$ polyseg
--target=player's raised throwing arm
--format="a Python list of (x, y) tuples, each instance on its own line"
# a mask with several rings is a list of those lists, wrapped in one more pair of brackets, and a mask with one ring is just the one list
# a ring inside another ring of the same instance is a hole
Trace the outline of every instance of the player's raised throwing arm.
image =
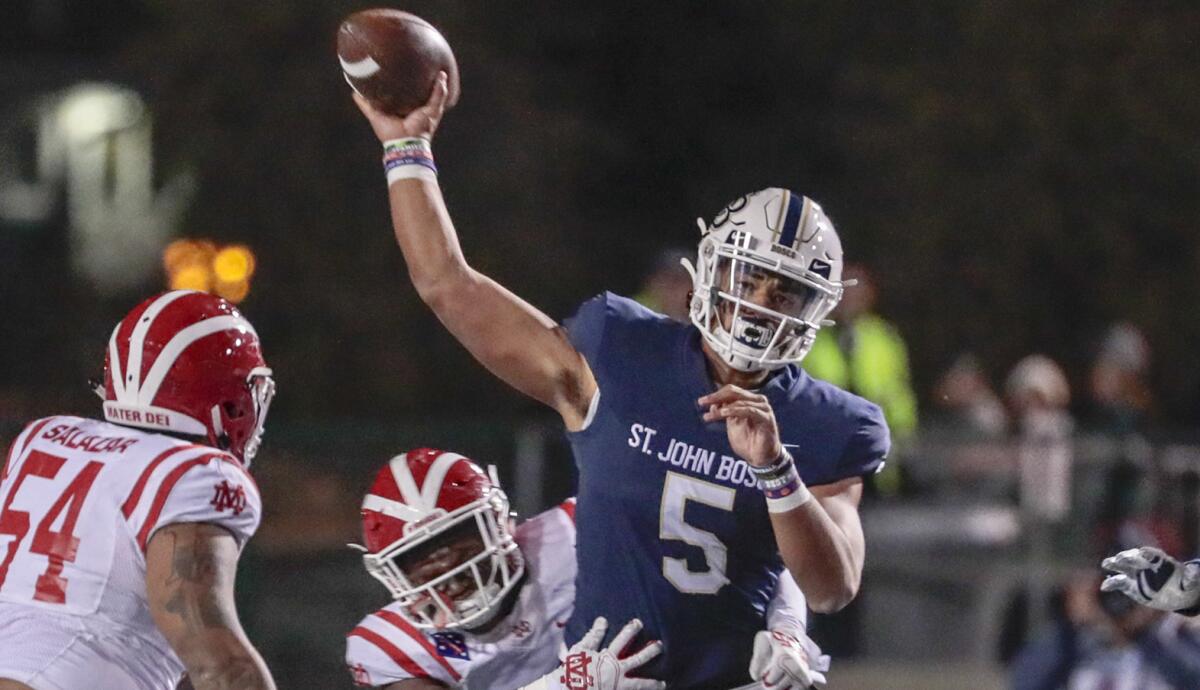
[(234, 579), (238, 557), (238, 544), (231, 533), (213, 524), (171, 524), (157, 531), (148, 544), (146, 582), (151, 613), (159, 629), (186, 666), (194, 690), (273, 690), (275, 686), (266, 665), (247, 639), (238, 620), (234, 603)]
[[(570, 429), (580, 429), (597, 385), (585, 358), (570, 344), (563, 329), (543, 313), (466, 263), (432, 168), (427, 147), (444, 112), (447, 89), (444, 76), (436, 84), (429, 103), (401, 119), (378, 111), (356, 93), (353, 97), (382, 143), (392, 168), (389, 177), (389, 197), (395, 234), (404, 256), (414, 288), (448, 329), (483, 365), (513, 387), (557, 410)], [(411, 163), (424, 158), (431, 164)]]

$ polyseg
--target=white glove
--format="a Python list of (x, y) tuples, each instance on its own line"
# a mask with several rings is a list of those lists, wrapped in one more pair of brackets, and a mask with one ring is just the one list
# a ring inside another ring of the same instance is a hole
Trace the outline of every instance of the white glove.
[(597, 617), (589, 631), (573, 646), (569, 649), (561, 665), (552, 672), (521, 690), (665, 690), (666, 684), (662, 681), (640, 678), (628, 678), (627, 674), (635, 670), (660, 654), (662, 650), (662, 642), (654, 641), (636, 653), (621, 659), (621, 654), (642, 628), (642, 622), (638, 619), (630, 620), (614, 638), (606, 649), (600, 651), (599, 646), (607, 630), (608, 624), (605, 618)]
[(773, 690), (807, 690), (817, 683), (826, 683), (825, 677), (820, 671), (828, 668), (828, 657), (819, 654), (820, 650), (814, 644), (810, 647), (791, 634), (780, 630), (764, 630), (757, 633), (754, 640), (753, 654), (749, 669), (750, 678)]
[(1139, 603), (1152, 608), (1167, 611), (1176, 611), (1196, 606), (1200, 601), (1200, 562), (1192, 561), (1181, 563), (1159, 549), (1152, 547), (1140, 547), (1121, 552), (1102, 561), (1101, 566), (1106, 570), (1117, 574), (1108, 575), (1101, 585), (1103, 591), (1120, 591)]

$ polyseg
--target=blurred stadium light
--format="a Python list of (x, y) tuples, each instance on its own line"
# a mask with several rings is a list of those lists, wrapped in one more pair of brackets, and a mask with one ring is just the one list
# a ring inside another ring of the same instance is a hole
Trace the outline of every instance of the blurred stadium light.
[(235, 303), (241, 302), (249, 294), (250, 280), (254, 273), (257, 261), (254, 254), (248, 247), (238, 244), (220, 247), (208, 240), (182, 239), (173, 242), (164, 249), (162, 258), (168, 285), (171, 289), (190, 289), (212, 292)]

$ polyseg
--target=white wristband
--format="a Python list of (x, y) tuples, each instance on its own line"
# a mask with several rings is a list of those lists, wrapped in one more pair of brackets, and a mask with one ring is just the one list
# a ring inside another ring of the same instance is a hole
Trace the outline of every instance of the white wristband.
[(437, 172), (429, 140), (418, 137), (390, 140), (383, 142), (384, 155), (383, 160), (388, 185), (402, 179), (425, 179), (436, 182)]
[(803, 505), (812, 499), (812, 494), (806, 485), (802, 482), (798, 482), (796, 487), (792, 492), (785, 496), (778, 498), (767, 498), (766, 501), (769, 513), (781, 513), (789, 511), (799, 507)]
[(386, 177), (388, 186), (401, 179), (424, 179), (436, 182), (438, 178), (436, 172), (428, 168), (417, 165), (403, 165), (387, 171)]

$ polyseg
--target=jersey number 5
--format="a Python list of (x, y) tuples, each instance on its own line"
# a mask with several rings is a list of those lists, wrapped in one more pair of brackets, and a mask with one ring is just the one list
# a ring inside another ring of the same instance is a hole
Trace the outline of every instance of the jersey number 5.
[[(51, 603), (65, 604), (67, 580), (61, 575), (65, 562), (75, 562), (80, 539), (74, 537), (74, 529), (84, 501), (103, 465), (100, 461), (91, 461), (79, 472), (49, 509), (38, 525), (29, 549), (31, 553), (48, 556), (47, 568), (37, 579), (34, 599)], [(53, 480), (66, 462), (64, 458), (33, 450), (29, 454), (19, 470), (0, 511), (0, 535), (12, 536), (0, 565), (0, 589), (2, 589), (11, 565), (30, 528), (30, 513), (11, 508), (12, 504), (26, 479), (30, 476)], [(66, 510), (60, 531), (54, 531), (51, 527)]]
[(687, 524), (684, 519), (686, 505), (689, 500), (732, 512), (737, 490), (673, 472), (667, 471), (660, 508), (660, 539), (677, 540), (702, 549), (706, 562), (706, 569), (698, 571), (690, 570), (684, 558), (663, 557), (663, 575), (680, 592), (692, 594), (716, 594), (729, 580), (725, 575), (727, 560), (727, 548), (714, 533)]

